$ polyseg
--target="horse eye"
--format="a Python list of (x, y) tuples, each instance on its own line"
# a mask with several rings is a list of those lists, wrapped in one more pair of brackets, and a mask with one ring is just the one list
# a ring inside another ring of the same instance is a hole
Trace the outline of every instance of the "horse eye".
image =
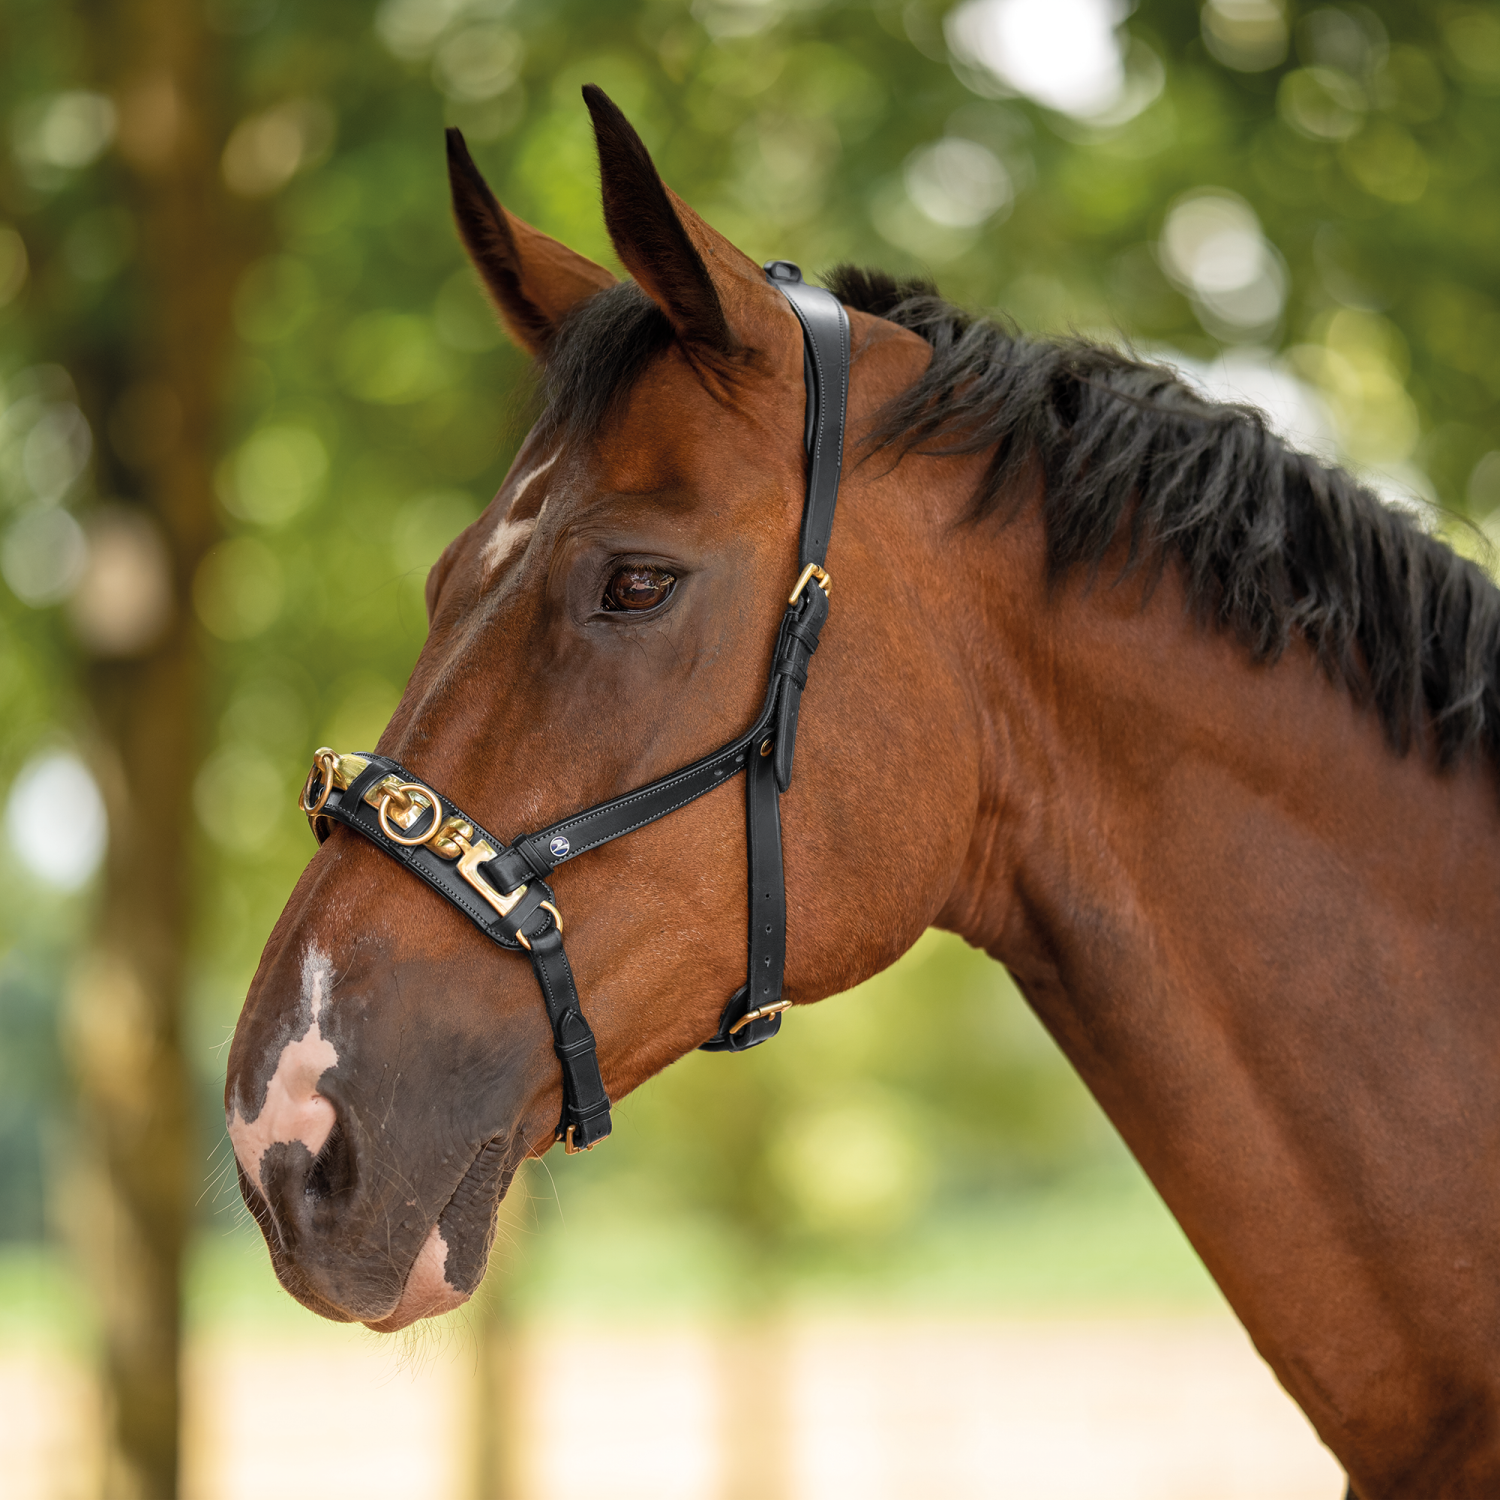
[(611, 578), (605, 592), (603, 608), (610, 611), (646, 611), (659, 606), (669, 597), (676, 582), (676, 576), (660, 568), (636, 565), (619, 569)]

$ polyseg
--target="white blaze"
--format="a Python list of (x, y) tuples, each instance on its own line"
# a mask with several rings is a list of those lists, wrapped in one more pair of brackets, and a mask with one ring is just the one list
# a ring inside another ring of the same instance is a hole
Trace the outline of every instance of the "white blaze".
[(273, 1144), (301, 1141), (314, 1157), (322, 1149), (336, 1121), (333, 1104), (316, 1091), (321, 1075), (339, 1061), (336, 1049), (321, 1035), (320, 1015), (332, 989), (333, 967), (328, 954), (310, 944), (302, 966), (302, 992), (311, 1014), (310, 1026), (300, 1039), (289, 1042), (283, 1049), (269, 1083), (264, 1106), (252, 1121), (246, 1121), (236, 1106), (227, 1128), (241, 1167), (262, 1193), (261, 1162), (265, 1151)]
[(559, 454), (553, 455), (527, 472), (518, 480), (512, 493), (506, 515), (498, 520), (492, 533), (481, 552), (481, 563), (486, 577), (492, 576), (503, 564), (518, 544), (523, 543), (533, 533), (545, 501), (535, 515), (522, 519), (512, 519), (512, 514), (532, 483), (547, 473), (556, 462)]

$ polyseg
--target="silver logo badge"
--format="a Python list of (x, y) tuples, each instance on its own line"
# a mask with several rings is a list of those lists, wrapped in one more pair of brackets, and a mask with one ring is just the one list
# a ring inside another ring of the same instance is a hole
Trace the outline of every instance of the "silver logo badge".
[(549, 849), (551, 856), (555, 859), (561, 859), (567, 856), (570, 850), (570, 845), (567, 837), (557, 836), (550, 840)]

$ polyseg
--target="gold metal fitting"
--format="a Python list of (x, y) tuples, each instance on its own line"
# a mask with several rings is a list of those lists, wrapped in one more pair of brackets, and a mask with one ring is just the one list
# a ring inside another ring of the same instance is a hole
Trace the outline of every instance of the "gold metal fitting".
[(444, 820), (440, 832), (429, 838), (428, 847), (446, 861), (459, 859), (463, 851), (457, 839), (472, 840), (474, 833), (472, 825), (458, 815), (451, 812)]
[[(563, 933), (563, 922), (560, 913), (554, 904), (548, 901), (542, 901), (537, 909), (548, 911), (552, 916), (559, 934)], [(531, 952), (531, 945), (523, 933), (517, 931), (516, 936), (518, 941), (526, 951)], [(524, 892), (525, 887), (520, 888)]]
[(762, 743), (759, 748), (759, 753), (761, 757), (767, 757), (772, 753), (773, 745), (773, 740), (768, 736)]
[(815, 579), (827, 597), (831, 592), (831, 575), (821, 567), (810, 562), (803, 569), (788, 600), (788, 605), (795, 605), (809, 581)]
[(471, 825), (450, 820), (444, 826), (444, 834), (431, 845), (444, 858), (456, 857), (447, 851), (450, 845), (459, 855), (458, 874), (500, 917), (507, 917), (529, 888), (524, 884), (503, 895), (479, 873), (479, 867), (497, 857), (497, 851), (486, 841), (472, 842), (474, 831)]
[(583, 1152), (591, 1152), (597, 1143), (592, 1143), (586, 1147), (579, 1147), (574, 1144), (574, 1126), (570, 1125), (566, 1128), (564, 1139), (565, 1154), (579, 1154)]
[(760, 1007), (745, 1014), (729, 1028), (728, 1035), (732, 1036), (751, 1023), (758, 1020), (784, 1011), (790, 1008), (792, 1002), (788, 1000), (782, 1000), (772, 1004)]
[[(382, 832), (394, 842), (405, 847), (415, 847), (425, 844), (442, 830), (444, 816), (441, 802), (436, 793), (421, 783), (407, 782), (388, 786), (382, 783), (380, 800), (377, 807), (378, 821)], [(412, 826), (421, 815), (421, 808), (424, 804), (430, 807), (432, 815), (429, 827), (419, 835), (408, 838), (397, 832), (390, 822), (389, 815), (393, 806), (404, 828)]]
[[(332, 825), (324, 809), (333, 790), (345, 791), (368, 766), (368, 758), (353, 754), (340, 754), (323, 745), (314, 754), (313, 764), (298, 799), (299, 808), (306, 814), (311, 829), (320, 844), (330, 835)], [(321, 791), (316, 800), (311, 796), (315, 781), (321, 784)]]
[[(313, 762), (299, 797), (299, 807), (310, 820), (318, 815), (326, 804), (334, 788), (339, 756), (329, 747), (323, 746), (314, 752)], [(314, 780), (321, 780), (321, 793), (315, 803), (310, 801)]]

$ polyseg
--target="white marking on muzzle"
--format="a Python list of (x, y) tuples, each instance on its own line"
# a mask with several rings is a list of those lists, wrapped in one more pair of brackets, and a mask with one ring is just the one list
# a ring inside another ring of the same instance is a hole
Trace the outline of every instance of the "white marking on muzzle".
[(366, 1327), (379, 1332), (395, 1332), (423, 1318), (437, 1316), (452, 1310), (468, 1300), (469, 1294), (448, 1284), (445, 1274), (448, 1247), (437, 1225), (433, 1224), (410, 1271), (397, 1306), (383, 1319), (367, 1323)]
[(243, 1118), (237, 1103), (227, 1128), (241, 1167), (262, 1193), (261, 1163), (265, 1152), (272, 1144), (301, 1142), (315, 1158), (326, 1141), (337, 1118), (332, 1103), (317, 1092), (317, 1085), (324, 1072), (338, 1063), (337, 1050), (321, 1034), (320, 1019), (325, 1002), (330, 998), (334, 968), (328, 954), (310, 944), (302, 965), (302, 996), (308, 1005), (312, 1020), (304, 1035), (284, 1046), (269, 1083), (264, 1106), (252, 1121)]

